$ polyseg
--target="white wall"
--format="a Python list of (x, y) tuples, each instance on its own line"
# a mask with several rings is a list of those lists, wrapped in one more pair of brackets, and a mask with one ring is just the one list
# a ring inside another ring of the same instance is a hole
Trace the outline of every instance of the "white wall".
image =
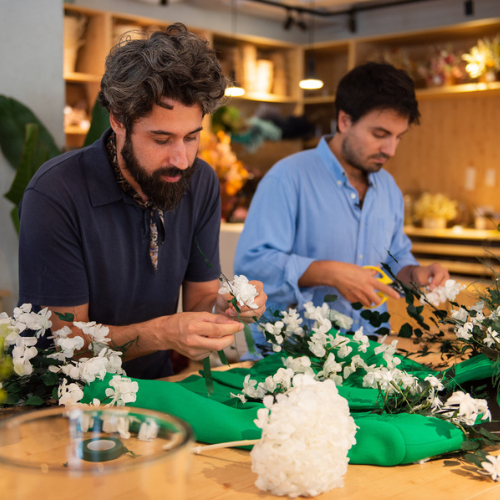
[[(63, 35), (62, 30), (62, 0), (0, 0), (0, 94), (15, 98), (32, 109), (53, 135), (56, 143), (62, 147), (64, 143), (63, 125), (64, 85), (62, 74)], [(10, 211), (14, 205), (2, 196), (8, 191), (14, 176), (14, 170), (0, 152), (0, 289), (9, 289), (13, 295), (4, 301), (4, 309), (10, 313), (18, 300), (18, 239), (10, 218)]]

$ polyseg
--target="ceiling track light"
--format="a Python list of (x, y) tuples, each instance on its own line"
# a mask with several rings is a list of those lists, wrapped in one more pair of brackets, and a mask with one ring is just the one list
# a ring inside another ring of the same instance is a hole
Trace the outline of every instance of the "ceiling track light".
[(287, 16), (284, 22), (283, 26), (284, 30), (290, 30), (293, 25), (295, 22), (295, 21), (292, 14), (293, 11), (289, 9), (287, 9)]

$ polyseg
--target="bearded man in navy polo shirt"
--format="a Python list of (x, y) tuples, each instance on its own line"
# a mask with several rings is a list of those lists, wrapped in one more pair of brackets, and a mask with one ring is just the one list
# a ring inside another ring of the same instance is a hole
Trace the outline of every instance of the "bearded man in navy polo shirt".
[[(125, 40), (113, 49), (107, 59), (98, 100), (110, 113), (111, 128), (91, 146), (56, 157), (41, 167), (28, 186), (20, 206), (20, 300), (58, 312), (73, 312), (76, 321), (95, 321), (109, 326), (111, 339), (119, 346), (135, 340), (126, 353), (124, 367), (128, 375), (137, 378), (157, 378), (171, 375), (169, 350), (173, 349), (193, 359), (204, 359), (210, 352), (228, 347), (243, 326), (234, 320), (235, 312), (225, 296), (218, 294), (220, 269), (218, 243), (220, 223), (219, 181), (212, 167), (196, 158), (203, 116), (215, 110), (224, 94), (226, 82), (214, 52), (206, 42), (178, 23), (152, 34), (145, 40)], [(264, 312), (266, 297), (259, 282), (254, 282), (259, 292), (256, 310), (242, 309), (242, 316), (246, 321)], [(53, 329), (70, 326), (76, 334), (82, 335), (80, 330), (52, 315)], [(182, 285), (183, 312), (176, 313)]]

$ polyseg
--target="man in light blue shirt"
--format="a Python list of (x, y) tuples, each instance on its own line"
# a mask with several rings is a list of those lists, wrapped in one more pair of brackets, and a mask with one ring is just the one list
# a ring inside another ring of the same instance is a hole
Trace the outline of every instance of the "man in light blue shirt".
[[(268, 297), (268, 310), (283, 310), (290, 306), (298, 307), (300, 313), (304, 303), (311, 301), (316, 305), (321, 305), (326, 294), (337, 294), (338, 299), (333, 308), (353, 318), (353, 331), (363, 325), (365, 334), (374, 330), (350, 304), (360, 302), (366, 307), (377, 306), (382, 300), (376, 292), (382, 292), (393, 298), (400, 298), (396, 290), (376, 280), (376, 272), (363, 268), (387, 263), (401, 281), (434, 287), (444, 284), (449, 277), (448, 271), (438, 264), (420, 267), (411, 253), (411, 242), (403, 232), (404, 210), (402, 194), (391, 175), (383, 169), (385, 162), (394, 155), (400, 140), (412, 123), (419, 123), (419, 113), (412, 79), (404, 72), (386, 64), (368, 63), (352, 70), (340, 81), (336, 96), (337, 134), (323, 137), (315, 149), (299, 152), (278, 162), (260, 182), (250, 208), (235, 256), (235, 273), (262, 281)], [(384, 303), (376, 309), (382, 313), (387, 308)]]

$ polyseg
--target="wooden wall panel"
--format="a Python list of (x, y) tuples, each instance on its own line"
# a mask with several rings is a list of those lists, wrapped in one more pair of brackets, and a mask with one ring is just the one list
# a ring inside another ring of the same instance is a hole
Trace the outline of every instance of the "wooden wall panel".
[[(472, 217), (477, 206), (492, 206), (496, 212), (500, 212), (500, 95), (475, 93), (456, 96), (448, 96), (420, 100), (421, 125), (412, 127), (401, 142), (396, 155), (388, 164), (387, 169), (393, 175), (404, 194), (410, 194), (415, 198), (425, 191), (445, 194), (461, 203), (465, 203)], [(468, 167), (475, 168), (475, 187), (466, 189), (466, 176)], [(495, 186), (486, 186), (487, 169), (495, 170)]]

